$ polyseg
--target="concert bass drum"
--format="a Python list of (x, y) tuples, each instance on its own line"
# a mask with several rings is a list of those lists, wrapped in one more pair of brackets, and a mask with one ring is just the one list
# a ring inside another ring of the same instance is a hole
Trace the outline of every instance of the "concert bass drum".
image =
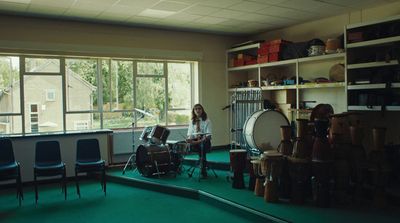
[(285, 115), (278, 111), (272, 110), (261, 110), (255, 112), (250, 116), (246, 119), (243, 129), (243, 136), (248, 146), (250, 151), (257, 153), (263, 152), (269, 150), (276, 150), (278, 147), (281, 140), (280, 135), (280, 127), (290, 125), (288, 120)]
[(178, 166), (178, 160), (174, 158), (173, 153), (172, 155), (167, 147), (163, 145), (145, 144), (146, 145), (141, 145), (137, 148), (136, 153), (136, 164), (137, 168), (141, 175), (146, 177), (150, 177), (156, 174), (165, 174), (171, 171), (176, 171), (176, 167)]

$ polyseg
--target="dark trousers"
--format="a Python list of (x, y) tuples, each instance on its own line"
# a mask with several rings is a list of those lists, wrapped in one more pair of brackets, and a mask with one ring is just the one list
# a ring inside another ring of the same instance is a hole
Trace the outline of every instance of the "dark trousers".
[(207, 164), (207, 160), (206, 155), (211, 149), (211, 141), (208, 139), (201, 144), (193, 145), (191, 145), (191, 151), (194, 152), (198, 152), (199, 156), (199, 161), (201, 161), (201, 171), (202, 175), (207, 175), (207, 170), (206, 172)]

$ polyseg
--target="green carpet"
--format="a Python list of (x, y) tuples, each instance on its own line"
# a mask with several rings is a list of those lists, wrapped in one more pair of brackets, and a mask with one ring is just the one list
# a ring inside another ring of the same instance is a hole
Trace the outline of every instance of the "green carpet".
[[(219, 162), (230, 163), (229, 150), (213, 150), (212, 152), (207, 154), (207, 160), (213, 162)], [(185, 159), (198, 159), (198, 154), (191, 154), (185, 156)]]
[[(293, 205), (286, 203), (275, 204), (267, 203), (260, 197), (255, 196), (252, 191), (245, 189), (232, 189), (231, 184), (225, 179), (229, 172), (223, 171), (217, 171), (219, 178), (214, 178), (210, 171), (208, 179), (198, 182), (196, 178), (189, 178), (186, 174), (175, 177), (171, 176), (165, 176), (161, 178), (149, 178), (143, 177), (137, 172), (128, 171), (124, 176), (144, 180), (146, 180), (163, 184), (173, 185), (200, 190), (219, 196), (226, 199), (268, 214), (279, 217), (292, 222), (310, 223), (315, 222), (330, 222), (334, 223), (341, 222), (361, 222), (365, 223), (374, 222), (399, 222), (400, 216), (400, 212), (394, 209), (384, 210), (377, 210), (368, 206), (368, 204), (364, 204), (363, 207), (358, 209), (345, 207), (341, 208), (317, 208), (310, 205)], [(122, 176), (122, 170), (109, 171), (109, 174), (116, 176)]]
[(68, 189), (68, 196), (65, 202), (61, 189), (57, 183), (50, 186), (43, 186), (39, 187), (39, 202), (37, 207), (34, 202), (34, 193), (32, 188), (24, 188), (25, 195), (23, 203), (21, 207), (18, 206), (18, 201), (15, 196), (14, 190), (10, 190), (0, 191), (0, 223), (23, 223), (27, 222), (54, 223), (74, 223), (115, 222), (231, 222), (229, 223), (250, 222), (242, 217), (207, 204), (201, 201), (169, 195), (112, 183), (107, 183), (107, 196), (105, 197), (101, 190), (100, 184), (96, 182), (87, 182), (81, 185), (82, 199), (78, 198), (74, 185), (70, 183)]

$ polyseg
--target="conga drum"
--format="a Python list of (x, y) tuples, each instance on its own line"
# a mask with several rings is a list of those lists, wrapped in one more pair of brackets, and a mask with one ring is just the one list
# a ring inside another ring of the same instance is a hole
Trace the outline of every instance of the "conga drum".
[(266, 178), (265, 183), (264, 200), (267, 202), (277, 202), (279, 199), (279, 180), (281, 173), (282, 169), (283, 155), (280, 153), (273, 151), (266, 151), (268, 152), (264, 152), (264, 154), (266, 162)]
[(288, 158), (289, 168), (289, 172), (291, 179), (291, 202), (297, 204), (303, 204), (307, 195), (308, 193), (309, 195), (309, 190), (311, 183), (310, 178), (311, 180), (311, 164), (310, 160), (291, 157)]
[(230, 163), (234, 174), (233, 178), (232, 187), (237, 189), (241, 189), (245, 187), (244, 182), (243, 171), (244, 173), (246, 163), (247, 151), (243, 149), (233, 149), (235, 150), (230, 150)]
[(264, 184), (265, 176), (262, 175), (261, 168), (261, 159), (260, 158), (251, 160), (253, 167), (253, 169), (256, 179), (254, 191), (255, 195), (259, 196), (263, 196), (264, 194)]

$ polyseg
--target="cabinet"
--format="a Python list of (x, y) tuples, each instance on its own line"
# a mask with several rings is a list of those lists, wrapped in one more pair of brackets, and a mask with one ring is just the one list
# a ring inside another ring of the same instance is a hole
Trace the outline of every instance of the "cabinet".
[[(239, 56), (247, 55), (249, 60), (257, 59), (257, 54), (260, 44), (253, 44), (245, 46), (227, 50), (227, 81), (229, 92), (245, 91), (254, 90), (254, 87), (262, 90), (263, 99), (267, 99), (275, 103), (288, 118), (289, 120), (293, 120), (297, 118), (304, 118), (308, 116), (311, 108), (320, 103), (326, 103), (331, 104), (334, 108), (336, 113), (344, 112), (347, 108), (346, 93), (346, 86), (343, 74), (343, 81), (339, 82), (335, 82), (315, 83), (316, 78), (329, 79), (330, 70), (332, 66), (341, 63), (345, 68), (345, 53), (332, 54), (287, 60), (256, 64), (236, 63), (232, 61)], [(271, 85), (271, 82), (283, 79), (288, 80), (288, 83), (275, 85)], [(257, 81), (256, 86), (249, 86), (248, 83), (249, 79)], [(310, 81), (304, 84), (305, 80)]]
[(348, 110), (377, 111), (385, 110), (388, 111), (400, 111), (400, 68), (399, 64), (400, 56), (400, 15), (387, 19), (373, 22), (356, 24), (346, 26), (347, 69), (347, 88)]

